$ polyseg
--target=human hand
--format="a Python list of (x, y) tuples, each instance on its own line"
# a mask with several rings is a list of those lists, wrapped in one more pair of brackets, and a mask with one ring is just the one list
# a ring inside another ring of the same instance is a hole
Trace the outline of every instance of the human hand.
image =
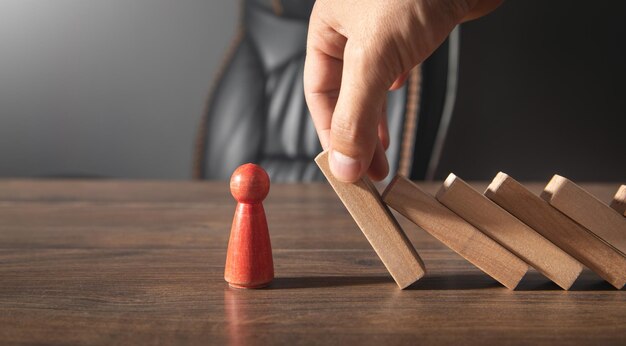
[(388, 173), (389, 169), (385, 151), (389, 144), (389, 132), (387, 127), (386, 106), (387, 91), (401, 87), (411, 69), (424, 60), (441, 44), (456, 25), (463, 21), (479, 17), (496, 8), (502, 0), (317, 0), (310, 19), (304, 75), (305, 96), (322, 146), (325, 150), (330, 150), (330, 167), (333, 174), (339, 181), (354, 182), (366, 173), (373, 179), (382, 180)]

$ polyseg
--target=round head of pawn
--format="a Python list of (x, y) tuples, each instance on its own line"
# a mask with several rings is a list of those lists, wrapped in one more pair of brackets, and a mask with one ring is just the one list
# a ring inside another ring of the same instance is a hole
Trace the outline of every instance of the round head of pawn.
[(250, 163), (239, 166), (233, 173), (230, 180), (230, 188), (232, 196), (240, 203), (261, 203), (266, 197), (269, 191), (270, 185), (270, 180), (268, 174), (260, 166)]

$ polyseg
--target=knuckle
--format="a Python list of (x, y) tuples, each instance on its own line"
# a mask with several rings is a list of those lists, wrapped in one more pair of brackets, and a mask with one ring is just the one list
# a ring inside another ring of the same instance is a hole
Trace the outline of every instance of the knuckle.
[(347, 155), (359, 157), (362, 156), (373, 148), (369, 139), (374, 138), (371, 133), (369, 126), (360, 125), (356, 122), (352, 122), (344, 120), (333, 122), (331, 129), (331, 139), (332, 145)]
[(333, 136), (340, 140), (352, 143), (359, 139), (359, 132), (356, 126), (354, 126), (351, 122), (343, 120), (335, 121), (332, 125), (332, 130)]

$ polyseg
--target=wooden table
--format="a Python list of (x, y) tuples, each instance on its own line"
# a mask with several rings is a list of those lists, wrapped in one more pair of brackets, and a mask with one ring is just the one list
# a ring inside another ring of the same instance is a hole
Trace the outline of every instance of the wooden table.
[[(231, 290), (222, 279), (225, 254), (235, 204), (225, 183), (0, 180), (0, 343), (62, 343), (113, 344), (180, 343), (203, 344), (397, 344), (401, 343), (508, 344), (626, 344), (626, 293), (616, 290), (587, 270), (569, 292), (563, 291), (535, 272), (530, 272), (515, 292), (506, 289), (404, 219), (399, 220), (425, 262), (430, 274), (405, 291), (399, 290), (331, 189), (326, 184), (274, 185), (265, 204), (274, 251), (276, 279), (268, 290)], [(586, 189), (608, 202), (619, 184), (585, 184)], [(427, 191), (436, 192), (437, 184), (421, 184)], [(537, 193), (541, 184), (528, 184)]]

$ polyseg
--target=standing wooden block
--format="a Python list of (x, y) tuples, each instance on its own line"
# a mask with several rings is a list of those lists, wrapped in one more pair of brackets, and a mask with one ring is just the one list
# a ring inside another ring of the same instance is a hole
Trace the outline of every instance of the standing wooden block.
[(322, 152), (315, 160), (323, 173), (382, 261), (400, 288), (404, 289), (425, 275), (425, 268), (423, 262), (404, 233), (397, 221), (383, 202), (378, 192), (371, 182), (365, 177), (353, 184), (341, 182), (335, 179), (330, 170), (328, 160), (328, 152)]
[(581, 273), (583, 268), (582, 264), (535, 231), (500, 207), (459, 178), (451, 173), (436, 195), (437, 200), (478, 229), (492, 238), (564, 289), (568, 290)]
[(526, 273), (528, 269), (527, 264), (500, 245), (442, 205), (433, 197), (423, 191), (419, 187), (403, 177), (397, 175), (387, 188), (383, 194), (383, 199), (386, 203), (483, 271), (510, 289), (514, 289)]
[(623, 257), (626, 252), (626, 219), (611, 208), (568, 179), (558, 175), (554, 176), (545, 188), (541, 196), (545, 200), (557, 209), (590, 231), (621, 252)]
[(626, 216), (626, 185), (621, 185), (614, 197), (612, 202), (610, 206), (623, 216)]
[(540, 198), (529, 191), (519, 183), (500, 171), (486, 191), (485, 195), (513, 215), (531, 227), (595, 272), (618, 289), (622, 288), (626, 282), (626, 258), (613, 248)]

